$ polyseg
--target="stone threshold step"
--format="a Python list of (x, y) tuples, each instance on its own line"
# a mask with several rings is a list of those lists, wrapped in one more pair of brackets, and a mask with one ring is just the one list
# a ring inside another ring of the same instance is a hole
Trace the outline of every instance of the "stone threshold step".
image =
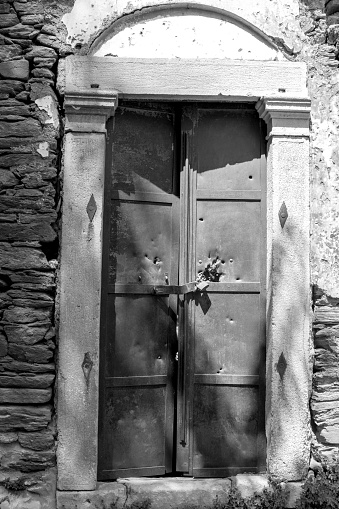
[[(115, 482), (98, 482), (96, 491), (57, 491), (57, 509), (191, 509), (195, 508), (212, 509), (215, 501), (223, 502), (231, 486), (238, 488), (244, 498), (250, 496), (256, 492), (260, 492), (269, 485), (266, 475), (239, 474), (231, 478), (216, 479), (212, 478), (197, 479), (184, 477), (152, 478), (133, 478), (119, 479)], [(300, 492), (301, 486), (300, 482), (287, 483), (289, 495), (286, 507), (293, 508)]]

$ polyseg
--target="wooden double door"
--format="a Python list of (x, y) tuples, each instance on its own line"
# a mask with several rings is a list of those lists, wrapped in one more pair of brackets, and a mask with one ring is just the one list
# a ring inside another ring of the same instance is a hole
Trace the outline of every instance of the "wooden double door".
[[(265, 468), (264, 412), (265, 317), (265, 144), (261, 121), (252, 105), (183, 104), (122, 102), (108, 126), (103, 270), (99, 432), (99, 481), (129, 476), (154, 476), (181, 473), (198, 477), (221, 477), (244, 471), (259, 471)], [(205, 284), (197, 286), (195, 282), (205, 280)]]

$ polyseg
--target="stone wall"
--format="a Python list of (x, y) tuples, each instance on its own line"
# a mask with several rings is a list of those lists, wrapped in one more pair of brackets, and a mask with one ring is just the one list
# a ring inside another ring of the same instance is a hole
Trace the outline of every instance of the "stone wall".
[[(58, 253), (58, 224), (62, 202), (62, 176), (60, 172), (62, 148), (62, 100), (55, 85), (58, 62), (74, 50), (65, 41), (86, 54), (86, 43), (92, 40), (87, 19), (83, 23), (70, 13), (73, 0), (0, 0), (0, 465), (0, 508), (51, 509), (55, 506), (55, 420), (53, 388), (55, 374), (56, 336), (55, 302), (57, 285), (56, 276)], [(294, 10), (289, 21), (285, 15), (283, 25), (284, 47), (291, 46), (289, 58), (307, 62), (309, 71), (309, 89), (312, 100), (311, 199), (312, 236), (311, 253), (314, 318), (314, 376), (311, 403), (314, 436), (313, 451), (315, 457), (335, 455), (339, 446), (339, 260), (338, 235), (339, 195), (338, 191), (339, 171), (338, 133), (339, 93), (338, 53), (339, 49), (339, 0), (326, 1), (326, 18), (323, 0), (300, 0), (300, 17), (294, 17), (296, 1), (290, 2)], [(276, 41), (279, 34), (279, 27), (272, 26), (273, 20), (280, 17), (257, 15), (257, 24)], [(125, 12), (120, 1), (120, 11), (114, 11), (109, 20)], [(63, 20), (68, 20), (71, 27), (68, 34)], [(97, 18), (105, 25), (105, 12)], [(76, 8), (81, 11), (81, 0), (76, 0)], [(279, 9), (279, 1), (270, 3)], [(101, 4), (108, 7), (109, 1), (105, 0)]]
[(62, 41), (65, 37), (61, 18), (66, 7), (63, 2), (0, 0), (0, 400), (0, 508), (51, 509), (55, 506), (55, 435), (53, 397), (53, 385), (55, 377), (55, 357), (56, 339), (54, 314), (56, 287), (55, 273), (58, 255), (58, 214), (61, 194), (59, 177), (60, 143), (59, 101), (55, 86), (57, 60), (71, 51)]
[(338, 68), (339, 2), (331, 0), (326, 5), (326, 14), (322, 2), (304, 1), (301, 7), (300, 23), (304, 36), (302, 50), (298, 58), (306, 62), (309, 70), (308, 83), (312, 109), (311, 118), (310, 188), (311, 194), (311, 279), (313, 294), (314, 368), (312, 393), (310, 402), (313, 428), (313, 453), (316, 460), (326, 457), (331, 459), (338, 453), (339, 441), (339, 310), (339, 274), (338, 225), (339, 208), (338, 187), (339, 170), (338, 145), (338, 108), (339, 72)]

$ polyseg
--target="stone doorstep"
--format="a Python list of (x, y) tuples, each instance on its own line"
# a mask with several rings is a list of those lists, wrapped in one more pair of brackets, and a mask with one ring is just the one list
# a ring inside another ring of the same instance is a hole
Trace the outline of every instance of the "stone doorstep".
[[(226, 494), (232, 485), (237, 487), (244, 497), (250, 496), (255, 492), (261, 492), (268, 484), (267, 476), (261, 475), (239, 474), (233, 478), (218, 479), (210, 478), (206, 479), (184, 478), (137, 478), (119, 479), (115, 482), (98, 482), (96, 491), (57, 491), (57, 509), (127, 509), (131, 506), (135, 509), (147, 509), (147, 503), (143, 508), (143, 503), (150, 501), (150, 509), (189, 509), (196, 506), (205, 509), (212, 508), (216, 497), (222, 503), (225, 499)], [(302, 482), (288, 482), (287, 485), (289, 493), (286, 508), (295, 508), (295, 502), (300, 494)]]

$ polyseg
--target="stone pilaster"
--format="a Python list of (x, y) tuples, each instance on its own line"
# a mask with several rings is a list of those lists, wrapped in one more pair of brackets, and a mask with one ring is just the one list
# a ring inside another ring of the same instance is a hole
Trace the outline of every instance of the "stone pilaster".
[(105, 162), (106, 121), (109, 116), (113, 115), (117, 104), (117, 95), (114, 91), (82, 90), (74, 92), (66, 92), (65, 102), (66, 122), (64, 165), (62, 228), (61, 251), (60, 294), (58, 400), (57, 412), (58, 418), (58, 490), (94, 490), (96, 486), (97, 468), (98, 388), (101, 278), (103, 201)]
[(268, 130), (267, 177), (267, 331), (266, 408), (267, 461), (269, 474), (291, 480), (299, 480), (306, 475), (309, 463), (310, 437), (309, 409), (310, 371), (310, 350), (309, 309), (310, 305), (309, 270), (309, 125), (310, 103), (309, 99), (291, 98), (264, 98), (258, 102), (256, 106), (260, 116), (266, 121)]

